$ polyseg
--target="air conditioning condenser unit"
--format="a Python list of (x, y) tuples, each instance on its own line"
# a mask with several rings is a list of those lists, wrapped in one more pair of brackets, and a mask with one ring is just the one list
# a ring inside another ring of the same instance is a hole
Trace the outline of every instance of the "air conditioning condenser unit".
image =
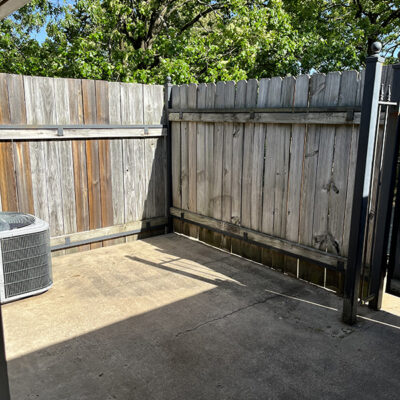
[(0, 302), (4, 303), (26, 297), (41, 293), (48, 290), (52, 285), (52, 276), (49, 227), (48, 223), (32, 215), (14, 212), (0, 212)]

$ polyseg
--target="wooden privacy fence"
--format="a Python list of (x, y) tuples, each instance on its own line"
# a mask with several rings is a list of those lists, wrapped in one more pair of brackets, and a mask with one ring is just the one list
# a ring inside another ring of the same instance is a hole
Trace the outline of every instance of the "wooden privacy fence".
[[(347, 259), (358, 135), (363, 87), (363, 73), (347, 72), (322, 74), (211, 84), (168, 86), (164, 94), (163, 86), (84, 80), (45, 78), (0, 74), (0, 210), (30, 212), (50, 223), (53, 250), (79, 246), (83, 249), (124, 241), (126, 237), (164, 232), (169, 215), (173, 215), (175, 230), (276, 268), (294, 276), (335, 289), (340, 289)], [(382, 129), (377, 137), (366, 240), (365, 265), (371, 261), (375, 228), (375, 211), (379, 190), (383, 133)], [(169, 93), (168, 120), (164, 116), (164, 96)], [(391, 68), (385, 68), (382, 82), (391, 82)], [(169, 199), (169, 172), (172, 176), (172, 200)], [(167, 139), (168, 122), (170, 126), (171, 148)]]
[(166, 196), (166, 131), (163, 125), (163, 86), (104, 82), (100, 81), (45, 78), (0, 74), (0, 203), (2, 211), (19, 211), (31, 213), (49, 222), (54, 249), (60, 249), (79, 244), (86, 244), (83, 248), (102, 246), (110, 236), (115, 243), (125, 240), (118, 237), (153, 229), (160, 231), (167, 219)]
[[(292, 77), (206, 84), (173, 86), (169, 114), (172, 138), (172, 182), (174, 226), (176, 230), (236, 253), (274, 267), (294, 276), (335, 289), (340, 289), (347, 256), (359, 125), (363, 86), (363, 73), (347, 71), (342, 73), (317, 74)], [(373, 220), (369, 228), (373, 232)]]

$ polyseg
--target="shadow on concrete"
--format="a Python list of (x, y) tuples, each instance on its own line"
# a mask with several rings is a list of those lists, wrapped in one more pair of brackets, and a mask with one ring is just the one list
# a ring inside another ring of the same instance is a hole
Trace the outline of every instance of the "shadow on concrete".
[[(324, 290), (288, 277), (266, 268), (197, 243), (191, 253), (182, 244), (185, 239), (162, 241), (156, 237), (145, 240), (158, 247), (159, 252), (170, 256), (169, 261), (157, 263), (127, 252), (125, 257), (135, 263), (139, 262), (181, 278), (198, 280), (208, 285), (210, 289), (184, 299), (10, 361), (9, 366), (13, 399), (99, 399), (158, 399), (343, 399), (352, 398), (375, 399), (395, 399), (400, 391), (398, 372), (400, 368), (400, 318), (383, 312), (375, 313), (363, 309), (365, 319), (352, 328), (340, 323), (341, 299)], [(218, 252), (219, 258), (210, 257), (210, 252)], [(195, 261), (198, 267), (187, 261)]]

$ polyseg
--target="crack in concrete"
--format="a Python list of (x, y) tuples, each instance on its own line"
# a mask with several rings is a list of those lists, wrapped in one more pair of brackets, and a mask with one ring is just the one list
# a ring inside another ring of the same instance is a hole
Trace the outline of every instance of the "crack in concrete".
[(210, 320), (204, 322), (192, 328), (187, 329), (183, 331), (178, 332), (175, 336), (176, 337), (192, 332), (204, 326), (220, 320), (224, 319), (244, 310), (248, 309), (257, 305), (266, 303), (267, 301), (277, 297), (279, 297), (279, 295), (275, 295), (273, 296), (269, 296), (261, 300), (259, 300), (245, 306), (232, 311), (219, 317), (214, 318)]

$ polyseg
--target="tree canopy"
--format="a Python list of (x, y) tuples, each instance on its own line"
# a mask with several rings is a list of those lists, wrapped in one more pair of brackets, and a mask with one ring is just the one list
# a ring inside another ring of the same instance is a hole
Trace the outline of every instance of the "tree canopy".
[[(348, 69), (358, 69), (363, 66), (369, 45), (376, 40), (382, 41), (389, 60), (393, 60), (400, 45), (400, 1), (368, 0), (118, 0), (33, 0), (31, 3), (0, 23), (0, 71), (36, 75), (160, 83), (169, 75), (175, 83), (270, 77), (270, 76)], [(34, 33), (46, 28), (46, 38), (40, 41)]]

